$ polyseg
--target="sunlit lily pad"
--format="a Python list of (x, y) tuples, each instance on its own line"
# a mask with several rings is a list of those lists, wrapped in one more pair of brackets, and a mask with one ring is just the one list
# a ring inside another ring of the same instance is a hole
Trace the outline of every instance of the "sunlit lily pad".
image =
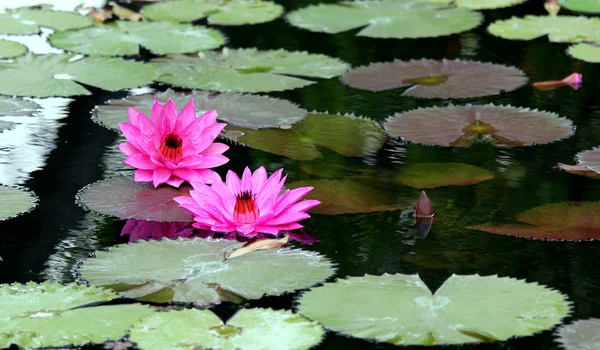
[(78, 83), (89, 85), (111, 91), (116, 91), (124, 89), (137, 87), (151, 83), (155, 76), (155, 70), (149, 65), (140, 62), (123, 60), (119, 58), (89, 57), (78, 59), (71, 55), (62, 54), (58, 55), (37, 55), (31, 54), (16, 59), (12, 62), (0, 62), (0, 94), (22, 96), (33, 96), (38, 97), (61, 96), (87, 95), (91, 93)]
[(563, 295), (544, 286), (506, 277), (470, 275), (466, 276), (453, 275), (433, 294), (418, 275), (385, 275), (379, 276), (349, 277), (306, 292), (299, 299), (299, 313), (322, 324), (326, 328), (346, 335), (399, 345), (436, 345), (484, 342), (505, 340), (517, 336), (527, 336), (551, 328), (570, 313), (570, 304)]
[(379, 1), (367, 0), (365, 1), (346, 1), (335, 4), (325, 4), (313, 5), (288, 13), (287, 18), (292, 25), (312, 31), (329, 33), (333, 34), (361, 28), (357, 35), (378, 38), (418, 38), (444, 36), (469, 30), (478, 26), (482, 20), (482, 14), (465, 8), (459, 8), (443, 4), (428, 3), (420, 0), (385, 0)]
[(37, 34), (40, 30), (40, 26), (46, 27), (59, 30), (66, 30), (87, 27), (93, 25), (93, 20), (89, 17), (80, 15), (74, 12), (60, 11), (54, 11), (47, 9), (32, 9), (24, 8), (22, 9), (12, 10), (6, 13), (0, 15), (0, 34)]
[(492, 179), (495, 176), (488, 170), (468, 164), (456, 163), (414, 163), (403, 166), (399, 174), (394, 176), (394, 180), (408, 186), (422, 189), (453, 185), (462, 186), (466, 186), (473, 185), (486, 180)]
[(561, 326), (555, 333), (558, 337), (557, 342), (560, 343), (565, 350), (591, 350), (600, 349), (600, 334), (597, 329), (600, 329), (600, 319), (594, 318), (583, 320), (578, 320), (570, 324)]
[(384, 127), (392, 137), (400, 137), (404, 140), (429, 145), (460, 147), (470, 147), (473, 143), (488, 142), (497, 147), (506, 147), (525, 146), (548, 143), (568, 137), (573, 134), (574, 128), (570, 120), (560, 117), (555, 113), (508, 106), (496, 106), (491, 105), (470, 105), (426, 108), (396, 114), (388, 119)]
[(600, 45), (596, 44), (591, 44), (582, 43), (570, 46), (567, 50), (567, 53), (574, 58), (582, 60), (588, 62), (596, 63), (600, 63)]
[(349, 68), (348, 64), (334, 58), (324, 55), (301, 52), (291, 52), (283, 50), (261, 51), (254, 49), (225, 49), (219, 52), (199, 52), (198, 57), (180, 56), (158, 58), (152, 61), (159, 74), (158, 81), (169, 84), (186, 88), (221, 91), (248, 92), (257, 92), (280, 91), (297, 88), (313, 84), (314, 81), (294, 77), (299, 76), (311, 78), (330, 78), (340, 75)]
[(26, 46), (14, 41), (5, 40), (0, 38), (0, 58), (11, 58), (20, 56), (26, 53), (28, 49)]
[(273, 20), (280, 16), (284, 10), (283, 7), (270, 1), (250, 0), (175, 0), (148, 5), (143, 8), (143, 14), (148, 19), (160, 21), (169, 21), (192, 22), (207, 17), (208, 23), (219, 25), (231, 25), (254, 24), (266, 22)]
[(595, 240), (600, 239), (600, 202), (561, 202), (557, 203), (548, 204), (533, 208), (522, 213), (517, 216), (516, 220), (524, 224), (515, 224), (497, 225), (490, 223), (466, 227), (470, 229), (485, 231), (496, 234), (509, 235), (533, 239), (546, 240), (576, 241)]
[(233, 241), (196, 238), (154, 241), (142, 241), (114, 247), (107, 251), (99, 251), (95, 253), (96, 257), (85, 260), (79, 268), (81, 278), (95, 285), (111, 287), (128, 297), (157, 302), (192, 302), (202, 304), (218, 303), (222, 301), (240, 302), (247, 299), (257, 299), (264, 295), (278, 295), (312, 286), (330, 277), (335, 271), (332, 262), (317, 253), (298, 249), (282, 248), (256, 251), (233, 259), (224, 260), (224, 252), (241, 247), (243, 243)]
[(194, 91), (190, 93), (178, 93), (170, 89), (162, 93), (130, 96), (126, 99), (109, 101), (108, 105), (96, 106), (95, 113), (95, 120), (105, 127), (119, 131), (119, 122), (128, 122), (127, 115), (128, 107), (134, 107), (149, 117), (154, 96), (163, 104), (171, 97), (177, 106), (184, 106), (193, 98), (195, 102), (195, 107), (198, 115), (212, 109), (217, 110), (219, 119), (229, 124), (252, 129), (275, 127), (294, 124), (306, 117), (307, 111), (288, 101), (264, 96), (234, 93), (215, 93), (199, 91)]
[(447, 4), (453, 4), (459, 7), (467, 8), (475, 10), (480, 10), (501, 8), (514, 6), (524, 2), (528, 0), (424, 0), (428, 2)]
[(200, 26), (194, 26), (187, 24), (180, 24), (172, 22), (118, 21), (114, 24), (99, 25), (74, 31), (60, 31), (53, 34), (48, 39), (53, 46), (69, 51), (90, 55), (105, 55), (112, 56), (135, 55), (139, 54), (139, 46), (143, 46), (155, 54), (173, 54), (186, 53), (217, 48), (225, 43), (225, 38), (216, 30)]
[(122, 219), (128, 219), (147, 220), (163, 222), (189, 222), (193, 221), (192, 215), (172, 200), (174, 197), (188, 195), (191, 189), (190, 185), (183, 185), (178, 188), (174, 188), (166, 185), (154, 188), (151, 182), (145, 183), (135, 182), (133, 176), (118, 176), (109, 179), (100, 181), (83, 188), (78, 194), (78, 203), (87, 209), (100, 214), (116, 217)]
[(319, 324), (286, 310), (256, 309), (241, 309), (225, 323), (211, 311), (205, 310), (187, 309), (180, 311), (172, 311), (164, 313), (157, 313), (145, 319), (132, 329), (130, 337), (141, 348), (149, 350), (176, 349), (242, 349), (246, 350), (279, 349), (294, 349), (299, 350), (311, 348), (321, 342), (324, 332)]
[(530, 40), (547, 35), (551, 42), (562, 42), (577, 43), (587, 41), (600, 41), (600, 19), (596, 18), (568, 16), (533, 16), (529, 15), (522, 18), (513, 17), (507, 20), (499, 20), (491, 24), (487, 30), (492, 34), (506, 39), (521, 40)]
[(37, 206), (38, 198), (34, 193), (23, 188), (0, 185), (0, 222), (20, 215), (31, 210)]
[(225, 133), (226, 137), (244, 145), (267, 152), (276, 154), (297, 160), (308, 160), (320, 158), (323, 156), (317, 146), (329, 149), (349, 157), (359, 157), (376, 153), (383, 145), (386, 139), (385, 133), (375, 121), (350, 115), (344, 116), (337, 114), (309, 114), (306, 118), (289, 129), (274, 129), (254, 130), (232, 127), (228, 126)]
[(558, 3), (563, 7), (567, 9), (575, 12), (594, 13), (600, 13), (600, 3), (596, 0), (558, 0)]
[(398, 60), (388, 63), (376, 63), (366, 66), (355, 68), (342, 76), (342, 81), (352, 87), (364, 90), (375, 91), (387, 90), (411, 86), (401, 95), (421, 98), (466, 98), (498, 94), (502, 91), (514, 90), (527, 82), (527, 78), (522, 71), (514, 67), (510, 67), (498, 64), (456, 60), (445, 60), (440, 61), (427, 59), (403, 61)]

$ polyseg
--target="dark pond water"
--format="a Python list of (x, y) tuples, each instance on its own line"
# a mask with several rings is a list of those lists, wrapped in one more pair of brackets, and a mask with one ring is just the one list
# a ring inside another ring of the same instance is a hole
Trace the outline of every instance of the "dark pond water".
[[(456, 162), (472, 164), (493, 171), (495, 178), (470, 187), (451, 186), (428, 190), (438, 219), (427, 237), (420, 240), (410, 218), (400, 211), (332, 216), (315, 216), (305, 222), (308, 231), (323, 241), (308, 248), (322, 253), (339, 263), (338, 277), (388, 273), (419, 273), (431, 289), (435, 290), (453, 273), (509, 276), (550, 286), (569, 296), (574, 303), (573, 319), (600, 317), (600, 242), (554, 242), (534, 241), (470, 230), (464, 226), (492, 221), (499, 223), (507, 222), (520, 212), (547, 203), (566, 201), (600, 201), (600, 181), (575, 176), (552, 169), (557, 162), (572, 163), (575, 153), (600, 145), (600, 103), (598, 97), (600, 75), (595, 66), (572, 59), (565, 54), (566, 45), (549, 43), (546, 38), (526, 42), (510, 41), (493, 37), (486, 33), (486, 27), (492, 21), (517, 15), (545, 13), (541, 1), (531, 1), (513, 8), (485, 12), (486, 22), (477, 29), (463, 34), (433, 39), (405, 40), (383, 40), (356, 37), (354, 32), (331, 35), (310, 32), (291, 27), (282, 19), (265, 24), (235, 28), (219, 27), (230, 39), (230, 47), (257, 47), (263, 49), (305, 50), (341, 58), (354, 66), (395, 59), (442, 58), (460, 58), (513, 65), (524, 70), (532, 81), (559, 79), (575, 71), (583, 74), (584, 86), (578, 92), (567, 87), (547, 92), (534, 90), (531, 85), (497, 96), (462, 100), (458, 102), (507, 104), (553, 111), (573, 121), (578, 130), (573, 137), (546, 145), (522, 148), (499, 149), (485, 144), (465, 149), (430, 147), (389, 140), (377, 155), (361, 159), (328, 157), (330, 165), (361, 164), (377, 169), (399, 170), (407, 164), (419, 162)], [(71, 264), (92, 251), (127, 241), (127, 237), (119, 237), (123, 222), (88, 214), (74, 203), (76, 192), (84, 186), (107, 176), (106, 152), (117, 140), (118, 135), (95, 124), (90, 119), (91, 108), (111, 98), (122, 98), (126, 93), (109, 94), (95, 89), (94, 96), (77, 98), (70, 104), (68, 116), (61, 120), (53, 150), (47, 155), (43, 169), (33, 172), (30, 179), (22, 183), (36, 192), (41, 200), (39, 207), (29, 214), (0, 224), (2, 239), (0, 246), (0, 283), (54, 280), (71, 281)], [(346, 87), (335, 77), (304, 88), (271, 95), (291, 100), (308, 110), (353, 113), (381, 121), (391, 114), (419, 107), (450, 104), (444, 100), (419, 100), (399, 96), (399, 91), (369, 93)], [(302, 163), (259, 151), (233, 146), (228, 155), (231, 168), (240, 173), (245, 166), (254, 168), (264, 164), (270, 172), (284, 166), (291, 181), (315, 178), (301, 170)], [(448, 348), (493, 349), (559, 349), (548, 330), (535, 336), (492, 344)], [(390, 349), (394, 347), (329, 334), (319, 349)], [(250, 304), (278, 308), (292, 308), (294, 295), (261, 299)], [(280, 1), (289, 11), (317, 1)], [(397, 194), (416, 200), (420, 190), (408, 188)], [(223, 315), (235, 309), (233, 305), (219, 306)]]

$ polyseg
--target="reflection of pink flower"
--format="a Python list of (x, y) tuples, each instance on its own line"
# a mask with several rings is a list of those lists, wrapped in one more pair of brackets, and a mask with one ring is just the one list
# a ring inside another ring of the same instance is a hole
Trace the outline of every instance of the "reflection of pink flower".
[(286, 191), (280, 194), (286, 178), (281, 179), (283, 168), (277, 171), (268, 178), (264, 167), (260, 167), (252, 174), (249, 168), (245, 169), (241, 180), (232, 170), (227, 173), (225, 184), (218, 175), (214, 177), (212, 186), (208, 186), (202, 183), (193, 183), (194, 190), (190, 191), (191, 197), (183, 196), (173, 198), (180, 206), (191, 212), (195, 217), (194, 227), (211, 230), (217, 232), (232, 232), (236, 231), (245, 236), (253, 237), (260, 233), (276, 235), (282, 230), (289, 230), (303, 228), (296, 222), (310, 217), (306, 211), (321, 203), (316, 200), (306, 200), (300, 201), (313, 187), (304, 187)]
[(134, 180), (140, 182), (152, 181), (155, 187), (165, 183), (178, 188), (183, 181), (211, 183), (214, 172), (209, 169), (225, 164), (229, 159), (221, 154), (229, 148), (226, 144), (213, 142), (226, 124), (216, 123), (217, 112), (213, 110), (208, 112), (197, 118), (195, 112), (193, 98), (183, 109), (179, 115), (174, 102), (170, 99), (164, 106), (155, 100), (153, 105), (151, 119), (134, 108), (130, 108), (128, 113), (129, 123), (124, 122), (120, 123), (121, 130), (128, 141), (119, 145), (120, 150), (124, 152), (127, 156), (125, 163), (137, 169)]
[(192, 224), (186, 223), (167, 223), (137, 220), (127, 220), (127, 221), (121, 232), (121, 236), (125, 235), (129, 235), (129, 241), (132, 242), (142, 239), (142, 240), (167, 238), (174, 239), (178, 237), (189, 237), (193, 232)]

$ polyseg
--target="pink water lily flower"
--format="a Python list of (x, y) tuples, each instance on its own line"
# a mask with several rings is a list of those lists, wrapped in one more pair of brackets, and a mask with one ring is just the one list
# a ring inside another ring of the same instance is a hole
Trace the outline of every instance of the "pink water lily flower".
[(211, 183), (215, 172), (209, 169), (227, 163), (229, 159), (222, 155), (229, 147), (225, 144), (213, 142), (227, 124), (216, 123), (217, 113), (214, 109), (197, 118), (193, 98), (179, 114), (177, 108), (171, 98), (164, 106), (155, 99), (150, 118), (134, 108), (128, 108), (129, 123), (123, 122), (119, 124), (121, 130), (128, 141), (119, 145), (119, 149), (127, 155), (125, 163), (137, 169), (135, 173), (135, 181), (142, 182), (152, 181), (155, 188), (164, 183), (178, 188), (183, 181)]
[(212, 186), (208, 186), (202, 183), (192, 183), (194, 189), (190, 191), (191, 197), (185, 196), (174, 197), (174, 200), (194, 215), (194, 227), (219, 232), (237, 232), (249, 238), (261, 233), (277, 235), (280, 231), (298, 229), (304, 227), (297, 222), (310, 217), (306, 211), (321, 203), (316, 200), (300, 200), (314, 187), (304, 187), (282, 192), (286, 177), (282, 177), (283, 169), (279, 169), (269, 177), (264, 167), (260, 167), (253, 174), (246, 166), (241, 180), (234, 172), (228, 171), (225, 184), (219, 176), (215, 176)]

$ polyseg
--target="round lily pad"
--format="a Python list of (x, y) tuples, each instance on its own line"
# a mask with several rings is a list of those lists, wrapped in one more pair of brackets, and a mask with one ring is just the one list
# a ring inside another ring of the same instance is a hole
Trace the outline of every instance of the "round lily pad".
[(11, 58), (20, 56), (26, 53), (28, 49), (26, 46), (17, 42), (3, 39), (0, 39), (0, 58)]
[(565, 350), (589, 350), (600, 349), (600, 334), (598, 330), (600, 327), (600, 319), (594, 318), (583, 320), (578, 320), (570, 324), (559, 327), (555, 333), (558, 338), (556, 341), (561, 344)]
[(78, 58), (71, 55), (61, 54), (40, 55), (30, 54), (16, 59), (12, 62), (0, 62), (0, 90), (0, 94), (22, 96), (46, 97), (59, 96), (90, 95), (89, 91), (82, 86), (78, 82), (111, 91), (116, 91), (124, 89), (137, 87), (151, 83), (156, 75), (153, 67), (144, 63), (117, 58), (99, 57), (90, 57)]
[(306, 292), (299, 299), (298, 311), (303, 315), (320, 323), (327, 328), (346, 335), (399, 345), (439, 345), (499, 341), (518, 336), (527, 336), (551, 328), (570, 313), (570, 304), (563, 295), (544, 286), (506, 277), (470, 275), (465, 276), (453, 275), (433, 294), (417, 275), (385, 275), (378, 276), (349, 277)]
[(261, 51), (254, 49), (225, 49), (219, 52), (200, 52), (197, 57), (177, 56), (158, 58), (152, 61), (159, 74), (158, 81), (169, 84), (186, 88), (221, 91), (226, 92), (259, 92), (280, 91), (297, 88), (313, 84), (314, 81), (293, 77), (298, 76), (313, 78), (330, 78), (340, 75), (349, 68), (348, 64), (339, 60), (325, 55), (311, 54), (304, 52), (291, 52), (283, 50)]
[(180, 24), (172, 22), (118, 21), (114, 24), (99, 25), (74, 31), (60, 31), (53, 34), (48, 39), (53, 46), (69, 51), (90, 55), (103, 55), (112, 56), (135, 55), (139, 54), (139, 46), (143, 46), (158, 55), (186, 53), (217, 48), (225, 43), (225, 38), (216, 30), (200, 26), (193, 26), (189, 24)]
[(14, 34), (18, 35), (29, 34), (37, 34), (40, 30), (40, 26), (58, 30), (67, 30), (81, 28), (90, 26), (94, 23), (91, 17), (80, 15), (74, 12), (62, 11), (54, 11), (47, 9), (41, 9), (21, 8), (23, 9), (10, 10), (6, 13), (0, 14), (0, 34)]
[(406, 87), (411, 87), (404, 91), (402, 95), (420, 98), (463, 98), (493, 95), (498, 94), (503, 91), (511, 91), (525, 84), (528, 79), (522, 71), (514, 67), (510, 67), (498, 64), (456, 60), (445, 60), (440, 61), (427, 59), (403, 61), (398, 60), (388, 63), (376, 63), (366, 66), (355, 68), (342, 76), (342, 81), (349, 86), (363, 90), (380, 91)]
[(497, 20), (488, 27), (488, 31), (492, 34), (506, 39), (521, 40), (530, 40), (547, 35), (550, 41), (555, 42), (564, 42), (577, 43), (587, 41), (600, 41), (600, 19), (596, 18), (569, 16), (532, 16), (530, 15), (523, 18), (514, 17), (507, 20)]
[(217, 93), (198, 91), (194, 91), (190, 93), (178, 93), (170, 89), (160, 93), (130, 96), (126, 99), (109, 101), (107, 105), (95, 106), (95, 121), (108, 128), (119, 131), (119, 122), (128, 122), (127, 115), (128, 107), (134, 107), (146, 115), (150, 115), (152, 103), (155, 97), (163, 104), (170, 98), (178, 105), (185, 106), (191, 99), (195, 99), (195, 107), (198, 115), (213, 109), (218, 111), (218, 119), (229, 124), (251, 129), (258, 129), (295, 124), (306, 117), (307, 111), (286, 100), (256, 95), (233, 93)]
[(165, 185), (154, 188), (151, 182), (143, 183), (134, 181), (133, 176), (119, 176), (94, 183), (80, 190), (77, 196), (78, 203), (88, 210), (105, 215), (125, 219), (148, 220), (162, 222), (192, 222), (193, 218), (191, 214), (181, 207), (172, 198), (179, 196), (187, 196), (192, 188), (188, 185), (183, 185), (177, 188)]
[(422, 189), (425, 188), (433, 188), (452, 185), (459, 186), (467, 186), (476, 184), (494, 177), (493, 173), (485, 169), (468, 164), (456, 163), (413, 163), (402, 167), (400, 173), (393, 177), (394, 180), (408, 186)]
[(0, 222), (18, 216), (31, 210), (37, 206), (38, 198), (34, 193), (21, 187), (0, 185)]
[(160, 21), (168, 21), (191, 22), (207, 17), (208, 23), (218, 25), (233, 25), (254, 24), (268, 22), (274, 20), (282, 14), (284, 10), (282, 6), (270, 1), (250, 0), (176, 0), (148, 5), (143, 8), (143, 14), (148, 19)]
[(232, 259), (224, 260), (224, 253), (239, 248), (244, 243), (221, 240), (195, 238), (187, 239), (152, 241), (142, 241), (114, 247), (107, 251), (99, 251), (95, 253), (96, 257), (85, 260), (79, 268), (80, 277), (92, 284), (112, 288), (127, 297), (156, 302), (192, 302), (202, 304), (218, 303), (222, 301), (239, 302), (249, 299), (256, 299), (266, 295), (278, 295), (312, 286), (330, 277), (336, 271), (330, 260), (316, 253), (299, 249), (282, 248), (256, 251)]
[(548, 204), (533, 208), (520, 214), (516, 218), (517, 221), (524, 224), (514, 224), (496, 225), (492, 223), (470, 226), (466, 228), (484, 231), (491, 233), (543, 240), (576, 241), (587, 241), (600, 239), (600, 202), (561, 202)]
[(501, 8), (514, 6), (523, 3), (528, 0), (425, 0), (429, 2), (442, 3), (452, 3), (459, 7), (467, 8), (475, 10), (481, 10)]
[(491, 105), (470, 105), (426, 108), (421, 108), (403, 113), (396, 114), (388, 119), (384, 126), (389, 135), (413, 142), (429, 145), (460, 147), (470, 147), (473, 143), (482, 142), (488, 142), (497, 147), (504, 147), (527, 146), (552, 142), (571, 136), (575, 130), (570, 120), (560, 117), (555, 113), (508, 106), (496, 106)]
[(570, 46), (567, 50), (567, 53), (574, 58), (582, 60), (588, 62), (596, 63), (600, 63), (600, 46), (597, 44), (591, 44), (582, 43)]
[(363, 0), (359, 1), (346, 1), (335, 4), (325, 4), (313, 5), (288, 13), (287, 18), (292, 25), (312, 31), (334, 34), (351, 30), (362, 28), (357, 35), (378, 38), (419, 38), (443, 36), (466, 31), (476, 27), (482, 22), (482, 15), (477, 12), (444, 4), (429, 3), (421, 0)]
[(256, 309), (241, 309), (225, 323), (211, 311), (205, 310), (187, 309), (180, 311), (173, 311), (154, 314), (133, 327), (130, 334), (130, 339), (137, 343), (139, 347), (147, 350), (204, 348), (217, 349), (230, 349), (259, 350), (266, 349), (297, 350), (308, 349), (320, 343), (324, 334), (322, 327), (316, 322), (310, 320), (286, 310)]
[(558, 3), (563, 7), (567, 9), (575, 12), (594, 13), (600, 13), (600, 3), (596, 0), (558, 0)]
[(594, 149), (582, 152), (577, 154), (577, 159), (580, 165), (582, 165), (592, 171), (600, 174), (600, 148), (594, 148)]

